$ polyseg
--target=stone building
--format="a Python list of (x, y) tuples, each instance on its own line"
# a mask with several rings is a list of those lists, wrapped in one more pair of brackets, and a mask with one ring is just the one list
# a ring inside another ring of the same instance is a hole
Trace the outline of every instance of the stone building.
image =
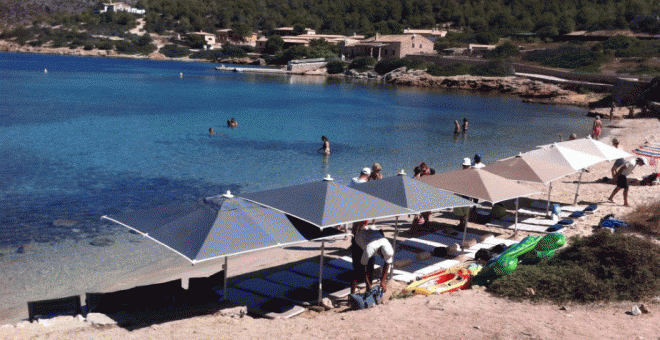
[(403, 58), (411, 54), (434, 54), (434, 44), (428, 39), (422, 36), (414, 34), (410, 35), (388, 35), (382, 36), (377, 33), (374, 37), (362, 40), (347, 40), (342, 43), (342, 53), (346, 58), (351, 59), (359, 57), (372, 57), (378, 60), (392, 58)]

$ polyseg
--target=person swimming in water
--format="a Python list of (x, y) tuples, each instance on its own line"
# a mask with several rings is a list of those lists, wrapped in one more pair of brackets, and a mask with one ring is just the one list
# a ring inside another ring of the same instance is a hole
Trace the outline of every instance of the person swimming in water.
[(460, 133), (461, 129), (461, 127), (458, 121), (456, 119), (454, 122), (454, 134), (456, 135)]
[(238, 123), (237, 122), (234, 118), (231, 118), (231, 119), (227, 121), (227, 126), (233, 128), (237, 127)]
[(212, 136), (216, 134), (213, 128), (209, 128), (208, 132), (210, 136)]
[(329, 155), (330, 153), (330, 147), (329, 140), (326, 136), (322, 136), (321, 138), (323, 142), (323, 143), (322, 147), (317, 150), (317, 152), (321, 152), (324, 155)]

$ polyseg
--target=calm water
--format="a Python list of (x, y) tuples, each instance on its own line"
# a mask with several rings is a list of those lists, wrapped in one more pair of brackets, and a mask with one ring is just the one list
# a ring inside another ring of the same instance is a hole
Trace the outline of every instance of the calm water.
[[(67, 238), (91, 237), (117, 227), (99, 221), (100, 215), (217, 194), (229, 189), (235, 192), (249, 192), (318, 180), (328, 173), (341, 182), (348, 182), (360, 169), (377, 161), (383, 165), (385, 175), (392, 175), (404, 168), (409, 174), (423, 160), (440, 172), (459, 168), (462, 158), (480, 153), (486, 163), (557, 140), (557, 133), (587, 135), (590, 125), (583, 109), (525, 104), (519, 98), (439, 91), (311, 77), (255, 75), (214, 71), (213, 64), (14, 54), (0, 53), (0, 245), (20, 245), (31, 241), (52, 242)], [(470, 133), (455, 138), (452, 133), (453, 120), (470, 120)], [(321, 145), (321, 134), (330, 137), (332, 154), (326, 158), (315, 152)], [(71, 219), (79, 222), (74, 226), (54, 226), (55, 219)], [(237, 129), (226, 128), (224, 122), (233, 116), (240, 123)], [(212, 126), (219, 135), (210, 137), (206, 131)]]

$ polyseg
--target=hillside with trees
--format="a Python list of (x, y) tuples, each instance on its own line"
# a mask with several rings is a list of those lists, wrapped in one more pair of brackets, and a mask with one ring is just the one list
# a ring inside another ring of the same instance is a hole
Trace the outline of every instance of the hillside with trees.
[[(351, 34), (355, 33), (369, 35), (386, 30), (395, 23), (410, 28), (432, 27), (445, 23), (474, 32), (494, 32), (498, 34), (517, 32), (533, 32), (543, 35), (553, 35), (578, 30), (602, 30), (631, 28), (638, 31), (659, 34), (660, 30), (659, 20), (660, 4), (654, 0), (588, 0), (576, 1), (550, 0), (541, 2), (534, 0), (369, 0), (287, 0), (126, 0), (125, 3), (147, 10), (146, 18), (148, 30), (156, 33), (168, 30), (187, 32), (229, 27), (239, 32), (260, 30), (267, 31), (278, 26), (292, 26), (296, 24), (315, 29), (321, 33)], [(11, 23), (30, 21), (43, 17), (68, 20), (62, 13), (75, 16), (100, 5), (99, 0), (74, 0), (68, 1), (46, 0), (0, 0), (0, 20)]]

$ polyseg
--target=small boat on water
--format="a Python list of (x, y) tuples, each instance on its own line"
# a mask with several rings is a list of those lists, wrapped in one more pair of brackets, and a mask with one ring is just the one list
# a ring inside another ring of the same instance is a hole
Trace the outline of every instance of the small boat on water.
[(402, 293), (408, 293), (424, 295), (438, 294), (455, 291), (459, 289), (467, 289), (470, 283), (471, 273), (468, 269), (463, 268), (461, 269), (450, 269), (428, 276), (417, 281), (413, 282), (404, 289)]

